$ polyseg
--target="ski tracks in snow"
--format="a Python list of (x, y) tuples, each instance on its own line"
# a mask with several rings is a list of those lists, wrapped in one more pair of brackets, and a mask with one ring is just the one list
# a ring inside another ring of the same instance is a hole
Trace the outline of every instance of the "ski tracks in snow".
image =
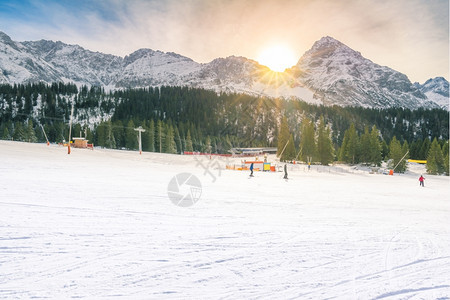
[[(10, 142), (6, 148), (0, 140), (0, 153), (9, 159), (0, 175), (0, 189), (3, 196), (0, 201), (0, 298), (68, 297), (107, 298), (121, 297), (137, 299), (184, 298), (245, 299), (325, 299), (444, 298), (450, 296), (449, 222), (448, 189), (448, 179), (429, 176), (430, 190), (411, 188), (418, 179), (405, 176), (362, 175), (358, 173), (309, 172), (294, 169), (288, 174), (293, 180), (287, 183), (279, 178), (279, 174), (261, 173), (253, 180), (242, 180), (247, 174), (224, 170), (214, 183), (195, 162), (181, 156), (143, 153), (141, 157), (131, 151), (75, 150), (70, 158), (57, 147)], [(180, 208), (171, 203), (166, 193), (169, 180), (180, 171), (196, 173), (202, 182), (202, 198), (192, 208)], [(158, 162), (163, 157), (166, 163)]]

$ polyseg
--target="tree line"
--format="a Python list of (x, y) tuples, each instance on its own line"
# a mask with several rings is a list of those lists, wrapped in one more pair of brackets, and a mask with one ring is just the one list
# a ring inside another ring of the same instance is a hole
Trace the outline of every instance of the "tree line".
[[(285, 147), (282, 159), (310, 161), (326, 164), (336, 160), (352, 164), (361, 163), (379, 165), (381, 160), (391, 159), (395, 164), (394, 153), (408, 151), (408, 156), (415, 159), (428, 159), (429, 153), (435, 153), (438, 173), (444, 172), (448, 146), (449, 112), (441, 109), (425, 109), (411, 110), (402, 108), (372, 109), (358, 107), (318, 106), (295, 100), (277, 99), (230, 93), (222, 93), (201, 89), (182, 87), (154, 87), (105, 92), (103, 88), (83, 86), (79, 88), (73, 84), (55, 83), (50, 85), (40, 84), (0, 85), (0, 131), (3, 139), (45, 142), (44, 131), (51, 142), (60, 142), (68, 138), (68, 123), (73, 103), (74, 111), (73, 135), (81, 134), (98, 146), (121, 149), (137, 149), (137, 132), (133, 129), (141, 125), (146, 131), (142, 135), (143, 151), (174, 153), (192, 151), (226, 153), (233, 147)], [(441, 150), (443, 163), (438, 153), (436, 143)], [(402, 151), (395, 150), (399, 144)]]
[(363, 133), (358, 133), (353, 123), (345, 130), (342, 144), (338, 148), (333, 143), (330, 128), (325, 125), (323, 116), (320, 116), (317, 126), (308, 118), (303, 119), (300, 128), (300, 142), (297, 149), (285, 116), (281, 121), (280, 131), (278, 137), (277, 153), (281, 161), (301, 160), (308, 163), (317, 162), (323, 165), (327, 165), (334, 161), (350, 164), (365, 164), (371, 166), (381, 166), (382, 161), (388, 161), (388, 168), (401, 173), (405, 172), (407, 168), (407, 161), (411, 156), (418, 160), (426, 160), (427, 172), (431, 174), (444, 174), (449, 175), (449, 139), (440, 141), (435, 137), (431, 143), (429, 139), (417, 140), (409, 146), (407, 139), (402, 142), (394, 136), (388, 145), (375, 125), (370, 128), (366, 126)]

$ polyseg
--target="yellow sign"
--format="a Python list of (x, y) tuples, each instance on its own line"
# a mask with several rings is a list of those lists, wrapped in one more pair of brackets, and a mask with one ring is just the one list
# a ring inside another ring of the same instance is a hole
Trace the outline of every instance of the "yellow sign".
[(418, 160), (408, 159), (408, 162), (412, 162), (421, 164), (425, 164), (428, 162), (425, 160)]

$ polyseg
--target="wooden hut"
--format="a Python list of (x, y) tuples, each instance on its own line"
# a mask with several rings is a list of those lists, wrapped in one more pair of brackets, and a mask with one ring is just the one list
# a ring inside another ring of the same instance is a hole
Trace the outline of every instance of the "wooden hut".
[(80, 137), (74, 137), (73, 140), (74, 140), (73, 147), (76, 148), (88, 148), (88, 140), (87, 142), (86, 138)]

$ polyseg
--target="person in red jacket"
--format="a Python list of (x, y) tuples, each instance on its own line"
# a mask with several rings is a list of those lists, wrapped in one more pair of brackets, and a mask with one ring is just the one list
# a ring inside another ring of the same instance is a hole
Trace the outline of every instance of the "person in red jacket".
[(424, 182), (425, 178), (421, 175), (419, 178), (420, 186), (424, 187)]

